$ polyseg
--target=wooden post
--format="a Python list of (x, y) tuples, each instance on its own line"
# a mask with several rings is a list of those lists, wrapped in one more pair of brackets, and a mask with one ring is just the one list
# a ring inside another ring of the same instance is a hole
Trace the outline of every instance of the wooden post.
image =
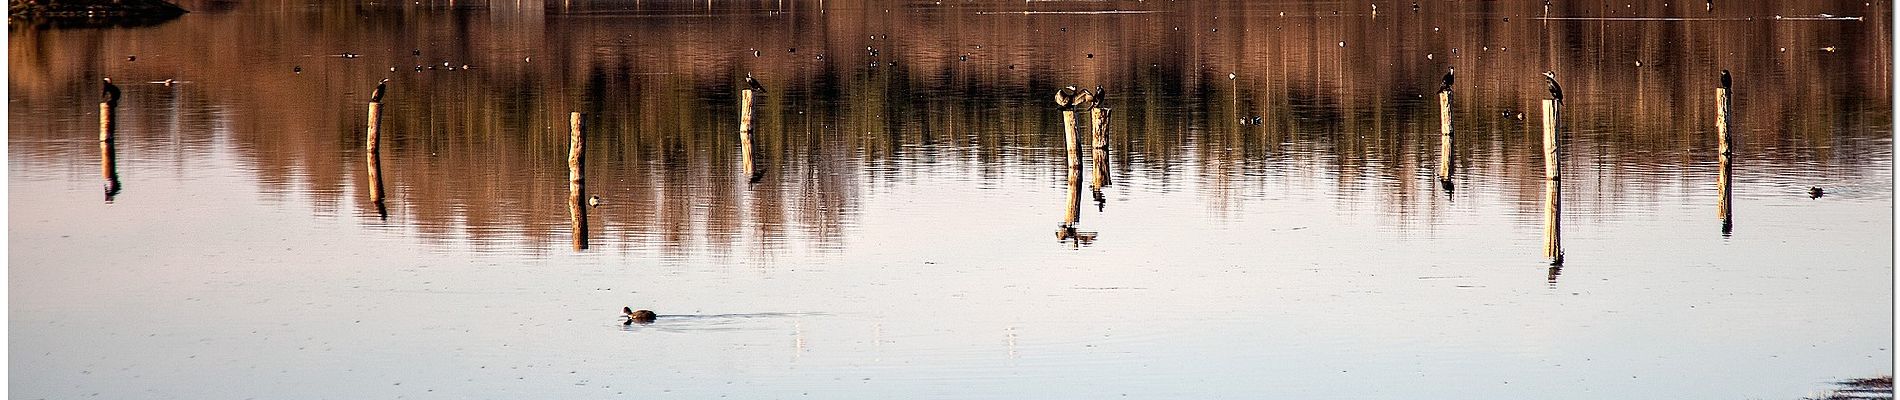
[(585, 146), (582, 113), (578, 112), (570, 112), (570, 144), (568, 162), (570, 195), (569, 202), (571, 225), (573, 233), (573, 249), (578, 250), (586, 249), (588, 245), (586, 199), (583, 175), (584, 161), (583, 157)]
[(1072, 170), (1077, 170), (1081, 168), (1079, 157), (1077, 130), (1076, 126), (1077, 122), (1075, 111), (1071, 110), (1062, 110), (1062, 114), (1064, 134), (1064, 141), (1066, 149), (1067, 159), (1067, 166)]
[(115, 108), (113, 104), (106, 102), (100, 102), (100, 141), (112, 141), (115, 137), (116, 127)]
[(387, 213), (384, 204), (383, 184), (380, 175), (380, 128), (381, 102), (369, 102), (368, 109), (365, 150), (367, 169), (371, 183), (369, 187), (370, 191), (369, 195), (372, 202), (378, 210), (379, 216), (386, 219)]
[(753, 138), (754, 99), (755, 93), (750, 89), (744, 89), (741, 94), (740, 139), (742, 147), (742, 159), (744, 171), (750, 182), (756, 182), (760, 177), (755, 165)]
[(1098, 203), (1100, 200), (1099, 192), (1100, 188), (1111, 184), (1108, 168), (1108, 154), (1107, 150), (1111, 110), (1107, 108), (1091, 108), (1091, 114), (1093, 129), (1092, 162), (1093, 172), (1091, 176), (1091, 187), (1097, 192)]
[(1068, 193), (1066, 205), (1066, 211), (1063, 225), (1072, 227), (1079, 222), (1079, 207), (1081, 195), (1081, 177), (1079, 168), (1069, 169), (1067, 183)]
[(1730, 126), (1730, 94), (1726, 88), (1716, 88), (1716, 127), (1718, 143), (1718, 149), (1719, 171), (1717, 184), (1719, 193), (1718, 206), (1718, 216), (1722, 222), (1722, 232), (1726, 234), (1732, 232), (1732, 206), (1731, 199), (1732, 191), (1731, 182), (1733, 149), (1732, 144), (1732, 138), (1729, 131)]
[(1546, 185), (1545, 212), (1545, 244), (1544, 255), (1552, 260), (1552, 265), (1561, 264), (1563, 260), (1560, 236), (1561, 191), (1560, 184), (1561, 159), (1560, 142), (1558, 136), (1560, 121), (1560, 106), (1553, 100), (1542, 100), (1543, 133)]
[(1067, 178), (1067, 197), (1064, 221), (1058, 227), (1057, 236), (1058, 240), (1068, 240), (1077, 237), (1078, 232), (1076, 226), (1079, 221), (1080, 199), (1081, 194), (1080, 175), (1082, 171), (1078, 168), (1069, 168)]
[(1447, 91), (1439, 93), (1441, 127), (1440, 164), (1437, 172), (1437, 176), (1443, 186), (1449, 191), (1452, 171), (1453, 158), (1453, 128), (1450, 105), (1451, 93)]
[(109, 102), (100, 102), (100, 134), (99, 139), (102, 153), (101, 164), (102, 178), (106, 179), (105, 192), (105, 199), (109, 204), (120, 191), (120, 185), (116, 171), (116, 146), (115, 142), (116, 128), (115, 105)]

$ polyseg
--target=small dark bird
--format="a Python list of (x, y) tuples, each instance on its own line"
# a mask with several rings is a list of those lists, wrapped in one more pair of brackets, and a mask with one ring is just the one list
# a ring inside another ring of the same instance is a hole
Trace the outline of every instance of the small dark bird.
[(601, 198), (597, 195), (591, 195), (588, 201), (588, 205), (591, 207), (596, 208), (601, 204)]
[(127, 61), (130, 62), (135, 62), (137, 57), (135, 56), (137, 55), (128, 55), (127, 57)]
[(1090, 53), (1087, 53), (1087, 58), (1094, 58), (1094, 54)]
[(377, 86), (373, 91), (370, 97), (369, 101), (373, 103), (380, 103), (386, 91), (386, 84), (390, 80), (386, 78), (381, 80)]
[(1092, 98), (1094, 101), (1093, 107), (1100, 108), (1107, 108), (1105, 103), (1106, 95), (1105, 90), (1102, 85), (1097, 84), (1093, 90), (1093, 94)]
[(747, 85), (749, 89), (761, 94), (766, 93), (766, 90), (762, 86), (757, 80), (753, 78), (752, 74), (748, 72), (745, 80)]
[(653, 322), (657, 319), (657, 314), (649, 310), (634, 310), (629, 307), (623, 307), (624, 316), (628, 319), (622, 325), (630, 325), (636, 323), (645, 324), (649, 324)]
[(959, 59), (960, 62), (969, 60), (967, 55), (961, 55), (960, 54)]
[(1727, 90), (1731, 90), (1732, 86), (1732, 79), (1729, 71), (1725, 69), (1721, 72), (1720, 80), (1721, 88)]
[(302, 70), (300, 66), (293, 66), (293, 73), (300, 74)]
[(117, 103), (121, 96), (121, 90), (111, 82), (109, 78), (102, 78), (103, 82), (102, 95), (102, 101), (110, 106), (116, 106)]
[(1546, 70), (1543, 74), (1547, 81), (1547, 87), (1551, 95), (1551, 98), (1559, 104), (1563, 104), (1563, 94), (1560, 86), (1554, 76), (1554, 72)]
[(413, 49), (412, 52), (412, 56), (419, 56), (422, 54), (421, 53), (419, 49)]
[(1419, 11), (1419, 7), (1417, 2), (1415, 1), (1411, 3), (1412, 9), (1412, 11), (1416, 12)]
[(1442, 83), (1438, 91), (1440, 93), (1446, 93), (1451, 92), (1454, 78), (1455, 67), (1449, 69), (1443, 78)]
[(755, 57), (760, 57), (762, 53), (760, 50), (754, 49), (752, 52)]
[(1058, 90), (1055, 95), (1055, 101), (1058, 106), (1058, 110), (1064, 111), (1073, 109), (1078, 97), (1078, 90), (1075, 86), (1071, 85)]
[(1811, 199), (1817, 199), (1823, 196), (1824, 192), (1822, 188), (1818, 187), (1811, 187), (1808, 192)]
[(788, 53), (796, 53), (796, 49), (797, 50), (794, 46), (794, 48), (788, 48)]
[(417, 72), (421, 72), (424, 70), (424, 66), (420, 65), (416, 65), (413, 69)]

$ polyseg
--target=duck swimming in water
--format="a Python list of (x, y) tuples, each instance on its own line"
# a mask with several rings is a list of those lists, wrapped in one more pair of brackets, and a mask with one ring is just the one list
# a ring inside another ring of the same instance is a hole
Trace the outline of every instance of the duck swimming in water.
[(636, 323), (645, 324), (649, 324), (653, 322), (657, 319), (657, 314), (649, 310), (634, 310), (629, 307), (623, 307), (623, 312), (627, 320), (623, 322), (623, 325), (630, 325)]
[(1808, 192), (1811, 199), (1817, 199), (1820, 197), (1824, 196), (1824, 192), (1822, 188), (1818, 187), (1811, 187)]

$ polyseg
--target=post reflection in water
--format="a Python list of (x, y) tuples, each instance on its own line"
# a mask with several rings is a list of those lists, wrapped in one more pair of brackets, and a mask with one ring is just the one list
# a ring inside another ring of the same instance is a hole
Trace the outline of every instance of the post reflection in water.
[[(17, 354), (22, 398), (136, 397), (154, 392), (201, 398), (223, 381), (246, 393), (307, 386), (311, 397), (477, 396), (519, 389), (554, 397), (763, 396), (746, 388), (786, 385), (857, 398), (863, 381), (887, 393), (939, 393), (964, 397), (1230, 397), (1243, 392), (1326, 398), (1345, 386), (1435, 399), (1467, 387), (1489, 399), (1606, 390), (1601, 397), (1785, 397), (1780, 387), (1884, 366), (1892, 288), (1865, 283), (1890, 274), (1890, 232), (1892, 153), (1887, 10), (1854, 2), (1736, 2), (1706, 21), (1539, 20), (1536, 2), (1423, 2), (1415, 14), (1384, 1), (1374, 22), (1359, 3), (1252, 1), (1160, 2), (876, 2), (763, 11), (760, 4), (573, 1), (573, 13), (509, 2), (374, 3), (190, 1), (233, 7), (138, 29), (20, 31), (11, 37), (9, 166), (14, 199)], [(1113, 136), (1067, 138), (1047, 93), (1080, 82), (1114, 85)], [(184, 80), (161, 109), (156, 86), (126, 86), (119, 130), (132, 140), (97, 149), (86, 143), (101, 74), (123, 81)], [(663, 318), (651, 329), (613, 332), (603, 311), (625, 306), (707, 313), (827, 311), (798, 325), (770, 318), (677, 320), (720, 329), (695, 332)], [(1565, 72), (1563, 186), (1542, 174), (1538, 108), (1546, 68)], [(1736, 159), (1720, 166), (1708, 133), (1717, 66), (1775, 94), (1735, 97)], [(1708, 235), (1719, 167), (1733, 179), (1732, 206), (1754, 211), (1748, 235)], [(125, 164), (140, 193), (110, 207), (99, 204), (94, 150)], [(1554, 1), (1552, 16), (1668, 15), (1682, 4)], [(1566, 265), (1535, 266), (1546, 203), (1563, 202)], [(365, 83), (392, 77), (375, 152), (361, 145)], [(745, 106), (735, 85), (749, 71), (771, 91), (754, 97), (751, 147), (732, 131)], [(1288, 379), (1245, 379), (1264, 359), (1320, 359), (1322, 366), (1281, 368)], [(338, 373), (285, 378), (253, 373), (308, 365), (315, 356)], [(1772, 14), (1866, 13), (1866, 21), (1772, 21)], [(1432, 92), (1452, 64), (1460, 85), (1439, 110)], [(305, 325), (257, 318), (306, 301)], [(153, 298), (150, 312), (115, 315), (110, 304)], [(598, 350), (637, 342), (662, 350), (634, 357)], [(705, 376), (657, 385), (621, 385), (635, 376)], [(200, 200), (235, 213), (174, 217)], [(1035, 385), (981, 383), (1006, 370)], [(272, 235), (238, 243), (223, 239), (269, 226)], [(1338, 355), (1400, 354), (1417, 365)], [(141, 223), (136, 231), (88, 228), (124, 219)], [(445, 309), (474, 310), (494, 320), (476, 324)], [(1455, 179), (1457, 193), (1441, 193), (1436, 169)], [(1810, 185), (1829, 188), (1822, 200), (1793, 194)], [(1059, 221), (1058, 246), (1048, 246), (1048, 219)], [(1701, 336), (1696, 329), (1733, 325), (1747, 328)], [(996, 363), (1006, 345), (1025, 362)], [(1090, 193), (1099, 212), (1079, 223)], [(584, 112), (582, 141), (569, 117)], [(1259, 346), (1260, 334), (1292, 345)], [(1680, 382), (1651, 375), (1682, 370)], [(783, 349), (805, 353), (788, 366)]]
[(104, 189), (104, 201), (111, 204), (121, 191), (122, 187), (116, 167), (116, 146), (114, 140), (102, 140), (99, 144), (101, 152), (101, 170), (102, 176), (105, 180)]

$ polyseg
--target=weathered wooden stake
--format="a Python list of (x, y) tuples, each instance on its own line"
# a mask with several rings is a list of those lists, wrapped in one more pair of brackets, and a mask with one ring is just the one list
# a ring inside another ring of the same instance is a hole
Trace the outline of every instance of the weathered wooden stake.
[(116, 194), (121, 190), (116, 170), (116, 147), (115, 143), (116, 127), (115, 104), (108, 102), (100, 102), (100, 134), (99, 138), (102, 154), (101, 162), (102, 178), (106, 179), (105, 194), (105, 200), (110, 203)]
[(1716, 129), (1718, 138), (1718, 157), (1720, 170), (1717, 184), (1719, 193), (1718, 206), (1718, 216), (1722, 222), (1722, 232), (1726, 234), (1732, 232), (1732, 206), (1731, 199), (1732, 191), (1731, 182), (1733, 147), (1730, 132), (1730, 94), (1726, 88), (1716, 88)]
[(740, 139), (742, 147), (742, 161), (744, 165), (744, 172), (750, 181), (756, 182), (760, 177), (755, 165), (753, 137), (754, 100), (755, 92), (750, 89), (744, 89), (741, 94)]
[(1560, 237), (1561, 191), (1560, 185), (1561, 153), (1558, 135), (1560, 124), (1560, 106), (1553, 100), (1542, 100), (1543, 133), (1546, 185), (1545, 212), (1545, 234), (1546, 238), (1544, 255), (1552, 260), (1552, 264), (1561, 264), (1563, 260)]
[(573, 233), (573, 246), (576, 251), (588, 248), (587, 208), (583, 174), (584, 161), (583, 157), (585, 146), (582, 113), (578, 112), (570, 112), (570, 149), (568, 161), (570, 197), (569, 202), (571, 224)]
[(1440, 163), (1437, 173), (1437, 177), (1445, 187), (1449, 190), (1453, 160), (1453, 128), (1450, 105), (1451, 92), (1439, 92), (1441, 128)]
[(1080, 168), (1071, 168), (1068, 173), (1068, 193), (1066, 205), (1066, 212), (1063, 225), (1072, 229), (1079, 221), (1079, 208), (1081, 196), (1081, 172)]
[(1079, 156), (1077, 128), (1077, 122), (1075, 111), (1071, 110), (1062, 110), (1062, 114), (1064, 134), (1064, 141), (1066, 149), (1067, 159), (1067, 166), (1072, 170), (1078, 170), (1081, 166)]
[(1099, 193), (1100, 188), (1111, 184), (1108, 168), (1108, 155), (1107, 151), (1111, 109), (1096, 107), (1091, 109), (1091, 115), (1093, 126), (1092, 139), (1092, 162), (1093, 172), (1091, 176), (1091, 186)]
[(109, 141), (113, 140), (115, 136), (116, 126), (115, 109), (114, 105), (108, 102), (100, 102), (100, 141)]
[(367, 167), (370, 181), (370, 198), (378, 210), (379, 216), (386, 219), (387, 215), (384, 203), (383, 185), (380, 176), (380, 132), (381, 102), (369, 102), (368, 109), (365, 150)]

